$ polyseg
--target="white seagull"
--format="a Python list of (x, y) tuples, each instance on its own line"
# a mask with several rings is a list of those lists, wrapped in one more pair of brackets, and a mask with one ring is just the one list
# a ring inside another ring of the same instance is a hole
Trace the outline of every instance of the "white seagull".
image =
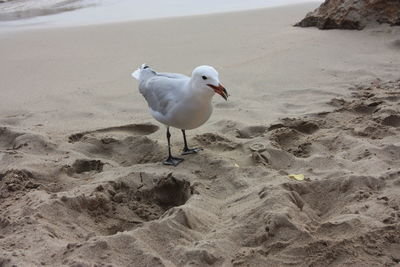
[(220, 84), (218, 72), (212, 66), (199, 66), (194, 69), (191, 77), (182, 74), (168, 73), (159, 73), (155, 71), (148, 66), (143, 64), (140, 68), (133, 72), (132, 76), (139, 81), (139, 90), (146, 100), (150, 109), (152, 116), (167, 127), (168, 157), (163, 163), (167, 165), (177, 166), (184, 159), (171, 156), (170, 139), (171, 135), (168, 127), (174, 127), (182, 130), (184, 142), (183, 155), (196, 153), (202, 149), (199, 148), (190, 149), (187, 144), (185, 130), (190, 130), (198, 127), (205, 123), (210, 117), (213, 110), (211, 100), (215, 93), (220, 95), (227, 101), (228, 94), (225, 88)]

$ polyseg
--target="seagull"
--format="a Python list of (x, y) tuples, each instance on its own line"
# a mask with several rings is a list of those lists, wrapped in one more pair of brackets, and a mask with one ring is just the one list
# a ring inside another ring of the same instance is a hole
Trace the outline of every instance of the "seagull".
[(181, 155), (194, 154), (203, 149), (199, 148), (189, 148), (187, 143), (185, 131), (197, 128), (203, 124), (210, 118), (213, 108), (211, 102), (213, 96), (217, 93), (227, 100), (228, 94), (226, 90), (221, 84), (219, 80), (219, 74), (213, 67), (204, 65), (195, 68), (192, 73), (191, 77), (181, 74), (171, 73), (160, 73), (155, 71), (145, 64), (131, 74), (139, 83), (139, 91), (143, 96), (147, 102), (152, 116), (158, 121), (166, 126), (167, 130), (168, 152), (168, 157), (162, 164), (176, 166), (184, 160), (184, 159), (171, 156), (170, 133), (169, 128), (172, 127), (182, 130), (184, 145)]

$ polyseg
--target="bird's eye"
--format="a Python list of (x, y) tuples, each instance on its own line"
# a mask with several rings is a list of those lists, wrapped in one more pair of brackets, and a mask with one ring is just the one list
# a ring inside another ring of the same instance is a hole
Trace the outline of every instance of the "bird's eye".
[(205, 80), (208, 78), (206, 76), (202, 76), (202, 79)]

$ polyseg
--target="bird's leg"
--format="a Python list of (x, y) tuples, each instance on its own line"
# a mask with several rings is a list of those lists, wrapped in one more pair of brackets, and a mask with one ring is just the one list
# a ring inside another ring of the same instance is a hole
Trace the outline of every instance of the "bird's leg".
[(204, 149), (200, 148), (194, 148), (192, 149), (188, 148), (186, 137), (185, 130), (182, 129), (183, 136), (184, 142), (184, 147), (182, 151), (181, 155), (194, 154)]
[(176, 158), (171, 155), (171, 151), (170, 140), (171, 135), (169, 129), (169, 127), (167, 127), (167, 132), (168, 150), (168, 154), (169, 154), (167, 159), (162, 163), (165, 165), (171, 165), (176, 166), (185, 159), (180, 158)]

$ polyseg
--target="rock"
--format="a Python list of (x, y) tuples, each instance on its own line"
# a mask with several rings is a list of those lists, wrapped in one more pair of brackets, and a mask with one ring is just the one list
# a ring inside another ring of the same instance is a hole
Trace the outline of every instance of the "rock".
[(325, 2), (317, 9), (307, 14), (305, 18), (296, 24), (294, 26), (307, 27), (317, 27), (320, 29), (355, 29), (360, 30), (369, 24), (380, 23), (387, 23), (393, 26), (396, 25), (400, 25), (400, 1), (396, 0), (325, 0)]

